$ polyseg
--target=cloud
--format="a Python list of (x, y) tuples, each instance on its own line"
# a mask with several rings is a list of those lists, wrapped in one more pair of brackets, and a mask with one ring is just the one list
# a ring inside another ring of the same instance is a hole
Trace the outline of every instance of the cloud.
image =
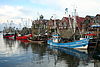
[(30, 0), (32, 3), (44, 5), (51, 5), (51, 6), (55, 4), (56, 5), (57, 4), (57, 0)]
[(75, 6), (76, 4), (78, 14), (79, 16), (83, 16), (85, 17), (87, 15), (95, 15), (99, 13), (100, 11), (99, 12), (100, 8), (99, 10), (100, 3), (99, 5), (100, 1), (97, 0), (26, 0), (24, 1), (28, 1), (26, 4), (30, 4), (29, 3), (29, 1), (31, 2), (31, 5), (30, 6), (26, 6), (22, 4), (21, 6), (20, 6), (16, 4), (16, 6), (10, 5), (4, 5), (0, 6), (0, 18), (4, 19), (4, 18), (8, 19), (9, 18), (14, 18), (18, 19), (23, 18), (30, 18), (35, 19), (39, 18), (40, 13), (41, 14), (44, 15), (44, 18), (48, 19), (54, 14), (58, 15), (57, 16), (57, 18), (62, 18), (64, 14), (65, 10), (65, 8), (68, 8), (69, 14), (72, 14), (73, 10), (73, 9)]
[(95, 15), (99, 12), (99, 8), (100, 4), (99, 5), (100, 1), (96, 0), (68, 0), (70, 1), (64, 0), (60, 0), (59, 3), (59, 4), (63, 9), (67, 7), (68, 8), (70, 13), (72, 12), (75, 7), (76, 6), (78, 13), (80, 16), (85, 16), (89, 14), (91, 15)]
[(0, 17), (3, 18), (11, 18), (17, 16), (18, 16), (22, 13), (20, 11), (18, 11), (24, 7), (16, 6), (15, 7), (13, 6), (3, 5), (5, 6), (0, 6)]
[(96, 0), (31, 0), (32, 3), (41, 5), (50, 6), (52, 6), (50, 7), (52, 8), (48, 7), (53, 10), (54, 8), (58, 10), (57, 11), (59, 10), (60, 12), (64, 12), (65, 8), (68, 8), (70, 14), (72, 14), (74, 7), (75, 9), (75, 5), (76, 5), (79, 16), (86, 16), (87, 14), (94, 15), (98, 13), (99, 12), (99, 8), (100, 4), (99, 5), (100, 1)]
[(0, 23), (8, 23), (7, 21), (9, 21), (9, 23), (12, 21), (16, 24), (18, 24), (22, 22), (22, 20), (20, 19), (24, 18), (28, 21), (29, 20), (25, 18), (32, 18), (32, 9), (23, 7), (24, 6), (16, 6), (6, 5), (2, 5), (4, 6), (0, 6)]
[(2, 22), (6, 22), (8, 20), (15, 19), (19, 20), (17, 19), (26, 18), (31, 18), (32, 16), (33, 9), (21, 6), (16, 6), (6, 5), (2, 5), (4, 6), (0, 6), (0, 24)]

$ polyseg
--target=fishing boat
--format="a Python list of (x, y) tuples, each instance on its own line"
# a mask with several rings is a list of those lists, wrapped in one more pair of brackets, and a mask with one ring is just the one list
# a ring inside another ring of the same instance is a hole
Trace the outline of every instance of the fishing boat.
[[(56, 32), (55, 30), (55, 34), (52, 35), (52, 39), (51, 37), (47, 42), (49, 44), (53, 46), (63, 47), (72, 48), (77, 49), (75, 48), (80, 49), (87, 49), (88, 47), (89, 38), (85, 38), (81, 37), (77, 39), (76, 40), (74, 35), (73, 38), (73, 40), (67, 40), (66, 42), (64, 41), (63, 40), (59, 34), (58, 29), (56, 23), (57, 22), (53, 22), (56, 24), (54, 25)], [(70, 25), (72, 25), (72, 29), (70, 30), (74, 31), (71, 33), (75, 34), (76, 32), (76, 26), (79, 26), (77, 25), (76, 16), (76, 8), (74, 14), (75, 12), (74, 16), (75, 15), (73, 18), (73, 24)], [(79, 29), (79, 31), (80, 31), (80, 30)], [(81, 34), (80, 33), (80, 35), (81, 35)]]
[(92, 37), (93, 38), (89, 40), (89, 49), (95, 49), (99, 48), (100, 40), (100, 24), (93, 24), (95, 25), (91, 25), (88, 31), (92, 33), (88, 34), (85, 34)]
[(7, 28), (5, 27), (3, 31), (3, 37), (6, 38), (13, 38), (14, 39), (16, 35), (15, 33), (15, 29), (11, 27)]
[(41, 44), (46, 42), (46, 37), (43, 35), (39, 35), (41, 34), (37, 35), (32, 36), (34, 37), (28, 38), (28, 42), (29, 41), (33, 43)]
[(10, 38), (14, 39), (16, 34), (15, 33), (15, 28), (13, 24), (13, 21), (9, 22), (7, 19), (7, 22), (4, 27), (3, 32), (3, 37), (6, 38)]

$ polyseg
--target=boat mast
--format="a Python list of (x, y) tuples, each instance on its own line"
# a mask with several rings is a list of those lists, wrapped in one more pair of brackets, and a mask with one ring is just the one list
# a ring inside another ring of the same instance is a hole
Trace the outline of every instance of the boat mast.
[(72, 24), (70, 18), (71, 20), (70, 14), (69, 16), (69, 23), (71, 31), (72, 29)]
[(76, 16), (76, 9), (74, 9), (74, 13), (73, 20), (73, 25), (72, 23), (73, 27), (74, 38), (73, 36), (74, 40), (76, 40), (75, 34), (76, 32), (76, 23), (77, 25)]
[(74, 19), (73, 26), (73, 30), (74, 28), (73, 32), (76, 33), (76, 26), (78, 29), (79, 33), (81, 36), (82, 38), (82, 34), (80, 33), (82, 33), (77, 23), (76, 18), (76, 9), (74, 9), (74, 14), (73, 21)]
[(76, 22), (77, 24), (76, 19), (76, 9), (74, 9), (74, 13), (73, 20), (73, 31), (75, 34), (76, 30)]
[(54, 14), (54, 29), (55, 29), (54, 33), (57, 34), (58, 34), (57, 26), (56, 21), (56, 14)]

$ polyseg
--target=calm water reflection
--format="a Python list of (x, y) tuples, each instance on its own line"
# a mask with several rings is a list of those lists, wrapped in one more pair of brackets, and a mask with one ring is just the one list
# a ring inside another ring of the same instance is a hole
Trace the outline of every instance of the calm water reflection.
[[(2, 34), (0, 34), (0, 44), (1, 42), (0, 47), (0, 67), (94, 67), (94, 66), (94, 64), (97, 64), (92, 61), (93, 59), (91, 61), (91, 57), (89, 57), (89, 55), (85, 52), (74, 50), (60, 48), (54, 47), (48, 46), (50, 45), (42, 44), (41, 45), (30, 43), (26, 43), (19, 41), (8, 39), (4, 39), (2, 38)], [(97, 67), (99, 66), (97, 65), (95, 65)]]

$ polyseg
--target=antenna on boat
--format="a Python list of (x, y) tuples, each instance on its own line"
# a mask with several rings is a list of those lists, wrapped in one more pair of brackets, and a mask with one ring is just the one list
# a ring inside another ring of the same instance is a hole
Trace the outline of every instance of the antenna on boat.
[(54, 33), (56, 34), (57, 33), (57, 29), (56, 20), (56, 14), (53, 14), (54, 20), (54, 29), (56, 29)]
[(68, 8), (65, 9), (65, 14), (68, 15), (69, 25), (71, 26), (69, 26), (71, 30), (72, 28), (71, 17), (68, 13)]
[(73, 28), (74, 40), (77, 38), (75, 38), (76, 28), (76, 23), (77, 25), (76, 16), (76, 7), (74, 5), (74, 11), (72, 16), (73, 20), (72, 27)]
[(65, 8), (65, 15), (68, 15), (68, 8)]

